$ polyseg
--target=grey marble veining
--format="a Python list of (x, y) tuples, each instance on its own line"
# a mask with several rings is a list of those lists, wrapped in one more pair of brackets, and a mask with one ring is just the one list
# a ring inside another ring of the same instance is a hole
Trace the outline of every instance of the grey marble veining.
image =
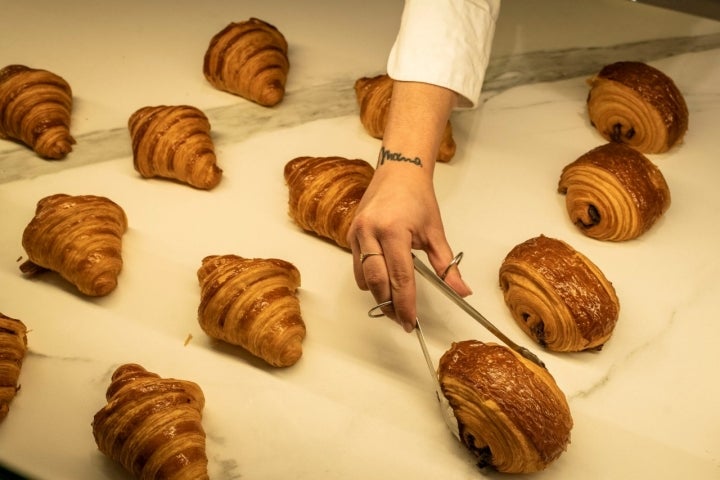
[[(635, 60), (649, 62), (681, 54), (720, 48), (720, 33), (707, 35), (667, 38), (615, 45), (609, 47), (564, 49), (551, 51), (538, 51), (492, 58), (486, 74), (483, 97), (484, 101), (510, 88), (526, 84), (555, 81), (595, 73), (604, 65), (619, 60)], [(244, 100), (204, 110), (211, 122), (213, 139), (217, 147), (238, 143), (259, 132), (294, 126), (310, 121), (349, 115), (358, 111), (353, 87), (355, 78), (337, 78), (308, 88), (295, 90), (289, 89), (282, 104), (273, 108), (265, 108)], [(0, 183), (35, 177), (62, 170), (132, 155), (129, 135), (126, 126), (90, 132), (76, 135), (77, 144), (66, 159), (53, 161), (40, 159), (32, 150), (20, 144), (4, 141), (0, 145)]]
[(649, 62), (681, 54), (720, 48), (720, 33), (700, 36), (692, 36), (668, 38), (622, 44), (606, 47), (570, 49), (531, 52), (491, 59), (484, 84), (485, 95), (493, 95), (519, 85), (560, 80), (596, 73), (605, 65), (618, 61), (625, 60)]
[(674, 325), (676, 318), (676, 312), (672, 311), (667, 318), (663, 322), (663, 326), (656, 334), (634, 348), (626, 352), (624, 356), (608, 366), (606, 374), (586, 388), (578, 391), (568, 397), (572, 400), (583, 398), (587, 398), (608, 384), (611, 380), (616, 372), (620, 370), (634, 358), (655, 347), (663, 337), (667, 337)]

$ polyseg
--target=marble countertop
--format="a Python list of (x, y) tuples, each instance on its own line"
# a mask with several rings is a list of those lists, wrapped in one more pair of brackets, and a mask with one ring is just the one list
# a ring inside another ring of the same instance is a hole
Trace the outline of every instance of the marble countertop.
[[(0, 428), (0, 464), (29, 477), (41, 479), (130, 479), (127, 473), (96, 450), (89, 422), (102, 405), (111, 372), (121, 363), (136, 362), (159, 374), (196, 381), (207, 396), (203, 419), (212, 479), (506, 478), (500, 474), (478, 470), (471, 455), (445, 430), (418, 342), (390, 321), (366, 317), (373, 300), (354, 286), (349, 253), (300, 231), (287, 217), (287, 192), (281, 172), (286, 162), (299, 155), (337, 155), (374, 161), (380, 143), (361, 130), (352, 86), (356, 78), (383, 72), (403, 3), (399, 1), (306, 1), (301, 9), (290, 1), (196, 2), (124, 2), (122, 7), (77, 0), (65, 2), (8, 2), (0, 19), (0, 65), (20, 63), (57, 72), (74, 87), (73, 133), (78, 142), (65, 161), (44, 161), (19, 144), (0, 140), (0, 311), (27, 323), (29, 350), (20, 377), (21, 388)], [(451, 245), (464, 252), (463, 275), (475, 292), (469, 301), (514, 340), (539, 354), (567, 396), (575, 423), (569, 449), (545, 471), (529, 477), (560, 479), (675, 478), (720, 479), (720, 390), (714, 369), (720, 362), (715, 302), (720, 296), (720, 258), (717, 247), (720, 200), (717, 132), (720, 125), (720, 28), (718, 22), (622, 0), (585, 1), (547, 0), (539, 12), (533, 0), (514, 0), (503, 3), (481, 107), (452, 114), (458, 155), (436, 169), (437, 189)], [(690, 127), (684, 143), (666, 154), (650, 156), (668, 180), (673, 204), (663, 218), (640, 239), (615, 245), (586, 238), (569, 222), (556, 186), (562, 167), (603, 141), (586, 120), (586, 78), (608, 62), (627, 59), (647, 61), (674, 78), (690, 109)], [(601, 352), (567, 355), (542, 351), (515, 326), (496, 282), (500, 263), (512, 246), (541, 233), (565, 240), (596, 263), (615, 286), (622, 308), (614, 335)], [(199, 292), (195, 273), (204, 255), (221, 254), (283, 258), (295, 264), (302, 274), (301, 307), (308, 330), (302, 359), (293, 368), (272, 369), (237, 349), (209, 341), (196, 322)], [(18, 271), (22, 233), (41, 197), (58, 193), (106, 195), (124, 207), (131, 225), (123, 240), (124, 267), (117, 290), (104, 298), (86, 299), (51, 274), (27, 280)], [(207, 193), (171, 182), (141, 179), (133, 168), (126, 119), (141, 106), (182, 103), (196, 105), (209, 115), (223, 181)], [(212, 88), (202, 76), (202, 58), (209, 39), (226, 24), (254, 16), (275, 24), (289, 40), (291, 67), (285, 101), (269, 110)], [(456, 340), (495, 338), (420, 279), (419, 312), (434, 361)]]

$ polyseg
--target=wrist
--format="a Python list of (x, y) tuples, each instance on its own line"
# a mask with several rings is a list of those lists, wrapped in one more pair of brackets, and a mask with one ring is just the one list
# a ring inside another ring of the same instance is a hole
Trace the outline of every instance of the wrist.
[(416, 166), (422, 168), (427, 164), (427, 158), (424, 163), (420, 156), (406, 156), (406, 154), (401, 151), (391, 150), (383, 145), (380, 149), (377, 161), (377, 167), (381, 166), (388, 162), (408, 163)]
[(375, 183), (380, 182), (394, 182), (396, 186), (401, 183), (418, 184), (433, 184), (434, 162), (418, 156), (411, 157), (396, 151), (391, 150), (386, 147), (382, 147), (378, 155), (378, 159), (373, 179)]

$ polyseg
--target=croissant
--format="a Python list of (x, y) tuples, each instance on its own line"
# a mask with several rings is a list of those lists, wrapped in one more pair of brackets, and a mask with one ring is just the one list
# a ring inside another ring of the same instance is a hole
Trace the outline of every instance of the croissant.
[(680, 91), (672, 79), (659, 70), (641, 62), (617, 62), (603, 67), (600, 72), (588, 80), (590, 90), (587, 99), (587, 107), (591, 123), (607, 141), (625, 143), (643, 153), (663, 153), (683, 139), (688, 127), (688, 108)]
[[(386, 73), (372, 77), (364, 77), (357, 79), (354, 85), (356, 96), (360, 109), (360, 120), (368, 134), (375, 138), (383, 139), (393, 87), (393, 81)], [(442, 136), (437, 160), (441, 162), (449, 162), (456, 153), (456, 145), (453, 137), (451, 121), (448, 121)]]
[(91, 195), (72, 196), (64, 194), (56, 194), (45, 197), (38, 202), (34, 217), (23, 231), (22, 244), (30, 259), (20, 265), (20, 270), (29, 276), (44, 270), (53, 270), (77, 287), (79, 291), (88, 296), (105, 296), (116, 288), (118, 276), (122, 268), (121, 245), (121, 237), (127, 229), (127, 218), (122, 208), (108, 198)]
[(349, 249), (347, 234), (358, 204), (369, 184), (375, 169), (365, 160), (338, 157), (298, 157), (285, 164), (284, 175), (289, 191), (289, 216), (303, 229), (329, 239), (341, 247)]
[(27, 351), (27, 329), (23, 322), (0, 313), (0, 422), (2, 422), (8, 414), (10, 404), (19, 389), (18, 380), (23, 361)]
[(163, 106), (145, 107), (136, 111), (130, 116), (128, 124), (131, 135), (135, 169), (145, 178), (160, 177), (174, 179), (200, 189), (212, 189), (221, 181), (222, 171), (216, 164), (216, 158), (213, 141), (210, 135), (210, 123), (203, 111), (191, 106), (181, 105), (179, 106)]
[(573, 422), (566, 398), (549, 372), (504, 346), (472, 340), (453, 343), (440, 359), (438, 373), (442, 391), (447, 398), (458, 421), (462, 441), (477, 457), (480, 468), (489, 467), (505, 473), (530, 473), (543, 470), (567, 449)]
[(599, 268), (584, 255), (563, 241), (541, 235), (517, 245), (508, 253), (499, 270), (499, 280), (505, 302), (515, 320), (524, 332), (544, 347), (557, 352), (573, 352), (601, 348), (611, 336), (618, 319), (620, 306), (614, 287)]
[(205, 77), (215, 88), (235, 94), (264, 106), (273, 106), (282, 101), (285, 93), (285, 86), (289, 69), (288, 46), (286, 39), (276, 27), (260, 19), (250, 18), (249, 20), (231, 23), (213, 37), (205, 54), (203, 70)]
[(70, 132), (72, 101), (72, 91), (70, 85), (61, 77), (47, 70), (36, 69), (21, 65), (9, 65), (0, 70), (0, 138), (17, 140), (32, 148), (39, 156), (49, 159), (62, 159), (70, 152), (75, 141)]
[(241, 347), (273, 366), (286, 367), (295, 364), (302, 355), (302, 342), (306, 333), (306, 328), (301, 316), (299, 301), (295, 293), (300, 285), (300, 274), (296, 267), (287, 261), (276, 259), (245, 258), (234, 255), (212, 255), (204, 258), (197, 274), (201, 289), (201, 300), (198, 312), (200, 326), (209, 336)]
[(615, 241), (623, 241), (636, 238), (651, 228), (670, 206), (671, 200), (670, 191), (662, 173), (650, 160), (637, 150), (622, 144), (609, 143), (593, 149), (563, 168), (558, 187), (558, 192), (565, 195), (566, 209), (571, 220), (586, 236), (600, 240)]
[(106, 393), (107, 404), (95, 414), (92, 423), (93, 435), (99, 450), (108, 457), (118, 462), (140, 480), (193, 480), (208, 479), (206, 447), (206, 435), (201, 423), (205, 399), (201, 389), (195, 382), (170, 378), (162, 378), (139, 365), (130, 363), (122, 365), (115, 370)]

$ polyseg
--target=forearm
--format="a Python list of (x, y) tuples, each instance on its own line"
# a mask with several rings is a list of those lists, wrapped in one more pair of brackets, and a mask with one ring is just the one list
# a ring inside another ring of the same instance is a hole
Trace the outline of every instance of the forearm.
[(381, 149), (379, 153), (376, 174), (381, 179), (387, 175), (396, 175), (398, 172), (428, 181), (432, 180), (435, 164), (443, 133), (457, 100), (457, 94), (449, 89), (425, 83), (395, 81)]

